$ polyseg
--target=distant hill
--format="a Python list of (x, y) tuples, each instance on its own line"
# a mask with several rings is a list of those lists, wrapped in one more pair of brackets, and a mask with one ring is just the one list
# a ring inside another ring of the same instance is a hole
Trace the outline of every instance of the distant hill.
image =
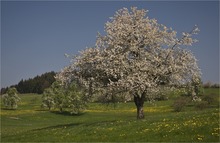
[[(11, 87), (15, 87), (19, 93), (33, 93), (42, 94), (44, 90), (45, 89), (51, 86), (51, 85), (55, 80), (54, 76), (57, 74), (53, 71), (49, 72), (47, 72), (39, 76), (38, 74), (36, 77), (32, 78), (30, 78), (26, 80), (21, 79), (21, 80), (18, 84), (10, 86)], [(10, 87), (5, 87), (7, 88), (2, 88), (1, 90), (1, 94), (5, 94), (7, 90)]]

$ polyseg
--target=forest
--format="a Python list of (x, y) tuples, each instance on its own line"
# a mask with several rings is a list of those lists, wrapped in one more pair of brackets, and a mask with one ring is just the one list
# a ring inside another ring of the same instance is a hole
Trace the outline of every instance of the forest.
[(18, 84), (10, 86), (11, 87), (6, 87), (1, 89), (1, 94), (5, 94), (7, 92), (8, 88), (13, 87), (15, 87), (19, 93), (23, 94), (24, 93), (33, 93), (42, 94), (44, 90), (45, 89), (51, 86), (51, 85), (55, 80), (55, 78), (54, 77), (56, 73), (53, 71), (49, 72), (47, 72), (41, 75), (38, 75), (33, 78), (30, 78), (26, 80), (21, 79)]

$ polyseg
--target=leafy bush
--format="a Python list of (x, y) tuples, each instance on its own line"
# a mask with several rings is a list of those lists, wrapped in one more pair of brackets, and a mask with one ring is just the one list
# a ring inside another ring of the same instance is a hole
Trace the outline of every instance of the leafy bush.
[(205, 95), (202, 99), (202, 100), (208, 102), (206, 103), (210, 105), (213, 104), (215, 102), (215, 98), (211, 95)]
[(156, 95), (158, 96), (154, 99), (159, 101), (168, 100), (168, 95), (163, 93), (162, 93), (158, 95)]
[(45, 90), (42, 97), (42, 107), (47, 107), (50, 111), (52, 107), (53, 108), (58, 108), (62, 113), (64, 108), (70, 108), (71, 115), (72, 114), (78, 114), (85, 109), (88, 98), (85, 97), (85, 96), (79, 88), (75, 83), (73, 83), (67, 87), (64, 87), (57, 81), (53, 83), (51, 87)]
[(195, 106), (196, 108), (202, 110), (208, 107), (208, 102), (206, 101), (199, 101), (201, 102), (197, 102)]
[(185, 97), (181, 97), (177, 98), (174, 102), (172, 106), (175, 112), (179, 112), (182, 111), (189, 101), (189, 98)]
[(66, 95), (67, 106), (71, 108), (71, 114), (78, 114), (84, 110), (87, 106), (88, 99), (84, 93), (79, 88), (76, 83), (72, 83), (66, 91), (65, 95)]
[(5, 95), (2, 96), (3, 100), (3, 102), (4, 106), (8, 109), (16, 109), (18, 107), (18, 103), (20, 100), (20, 98), (18, 97), (16, 88), (12, 87), (13, 88), (9, 88)]
[(45, 90), (42, 97), (42, 105), (41, 106), (49, 109), (50, 111), (52, 107), (54, 107), (55, 104), (53, 94), (53, 90), (52, 92), (51, 88), (47, 88), (49, 89), (45, 89)]

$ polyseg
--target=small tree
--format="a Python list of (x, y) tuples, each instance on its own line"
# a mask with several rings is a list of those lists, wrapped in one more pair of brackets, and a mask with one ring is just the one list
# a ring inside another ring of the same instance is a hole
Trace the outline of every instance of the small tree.
[(42, 107), (47, 107), (50, 111), (52, 107), (53, 108), (55, 104), (53, 94), (53, 92), (51, 88), (48, 88), (44, 90), (42, 98)]
[(69, 108), (70, 106), (71, 110), (71, 114), (78, 114), (85, 109), (87, 104), (88, 100), (85, 95), (80, 89), (79, 91), (79, 88), (76, 83), (72, 83), (66, 90), (66, 95), (65, 93), (67, 100), (67, 104)]
[(63, 110), (63, 108), (67, 106), (66, 103), (66, 98), (64, 94), (64, 89), (61, 84), (57, 81), (55, 81), (51, 86), (51, 87), (45, 90), (43, 95), (42, 98), (42, 106), (44, 107), (48, 107), (49, 111), (52, 107), (58, 108), (60, 111), (61, 113)]
[(65, 84), (70, 84), (73, 79), (77, 79), (87, 90), (89, 94), (95, 94), (100, 93), (104, 96), (109, 95), (113, 95), (124, 92), (129, 92), (131, 97), (132, 95), (137, 109), (137, 118), (140, 119), (144, 118), (143, 105), (146, 97), (151, 93), (158, 92), (159, 87), (163, 86), (170, 87), (178, 87), (186, 84), (192, 81), (192, 78), (200, 78), (200, 71), (197, 65), (197, 61), (190, 50), (184, 49), (184, 47), (193, 45), (192, 44), (197, 41), (190, 36), (197, 33), (199, 30), (197, 26), (189, 33), (183, 33), (183, 37), (179, 39), (176, 35), (177, 32), (161, 24), (158, 24), (156, 19), (151, 19), (146, 16), (147, 11), (143, 9), (139, 11), (136, 7), (132, 7), (130, 12), (127, 8), (119, 9), (114, 16), (110, 18), (110, 21), (105, 24), (106, 35), (98, 34), (96, 43), (93, 48), (87, 48), (78, 55), (73, 57), (71, 65), (66, 67), (55, 77), (60, 80)]
[(55, 103), (55, 107), (59, 109), (61, 113), (62, 111), (63, 113), (63, 110), (66, 106), (67, 108), (67, 103), (65, 93), (65, 91), (60, 82), (57, 81), (53, 83), (52, 86), (53, 94)]
[(2, 99), (3, 97), (3, 103), (6, 108), (11, 109), (17, 109), (18, 105), (18, 103), (20, 100), (20, 98), (18, 97), (16, 88), (12, 87), (13, 88), (9, 88), (5, 95), (3, 95)]
[(71, 114), (77, 114), (84, 110), (88, 99), (86, 98), (84, 98), (84, 94), (83, 93), (75, 83), (72, 83), (70, 86), (66, 87), (62, 86), (60, 82), (59, 81), (55, 81), (50, 88), (46, 89), (42, 97), (42, 105), (43, 107), (47, 107), (49, 110), (54, 107), (57, 108), (61, 111), (62, 113), (64, 108), (70, 108), (71, 110)]

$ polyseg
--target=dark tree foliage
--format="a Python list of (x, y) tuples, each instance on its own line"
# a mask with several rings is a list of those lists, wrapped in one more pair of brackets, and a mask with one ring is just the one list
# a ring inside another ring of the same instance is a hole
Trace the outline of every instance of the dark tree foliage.
[(6, 94), (7, 90), (8, 92), (8, 87), (4, 88), (1, 88), (1, 95), (4, 94)]
[[(51, 72), (47, 72), (39, 76), (39, 75), (33, 78), (28, 78), (30, 79), (24, 80), (22, 79), (18, 84), (10, 86), (11, 87), (15, 87), (19, 93), (35, 93), (42, 94), (44, 90), (45, 89), (51, 86), (51, 85), (55, 80), (54, 76), (55, 76), (56, 73), (53, 71)], [(5, 94), (7, 91), (8, 87), (4, 88), (1, 89), (1, 94)]]

